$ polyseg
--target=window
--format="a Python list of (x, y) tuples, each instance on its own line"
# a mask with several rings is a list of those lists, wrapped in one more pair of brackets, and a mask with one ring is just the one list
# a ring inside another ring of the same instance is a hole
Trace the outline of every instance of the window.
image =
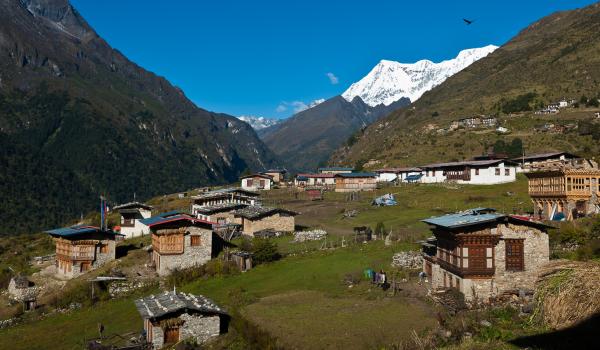
[(101, 244), (100, 247), (100, 253), (105, 254), (109, 253), (108, 252), (108, 245), (106, 244)]
[(253, 185), (253, 179), (248, 179), (247, 178), (246, 183), (248, 187), (252, 187)]
[(505, 168), (505, 176), (510, 176), (510, 169), (509, 168)]
[(191, 246), (200, 246), (201, 244), (201, 237), (196, 235), (192, 236), (190, 236), (191, 242)]
[(500, 168), (495, 168), (495, 175), (498, 176), (500, 175)]
[(524, 271), (524, 262), (523, 239), (505, 239), (506, 263), (506, 271)]
[(475, 171), (475, 175), (479, 175), (479, 168), (476, 168)]

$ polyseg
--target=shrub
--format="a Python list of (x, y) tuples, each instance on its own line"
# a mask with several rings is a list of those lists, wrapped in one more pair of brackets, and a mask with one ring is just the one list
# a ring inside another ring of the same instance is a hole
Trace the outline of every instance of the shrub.
[(281, 259), (281, 254), (279, 253), (277, 245), (269, 239), (255, 238), (253, 241), (253, 261), (255, 264), (259, 264), (271, 262)]

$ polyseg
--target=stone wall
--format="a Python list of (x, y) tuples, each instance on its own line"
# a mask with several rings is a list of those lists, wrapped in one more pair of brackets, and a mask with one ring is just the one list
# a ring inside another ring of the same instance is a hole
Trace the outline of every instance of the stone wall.
[(151, 330), (152, 328), (152, 340), (153, 348), (156, 349), (160, 349), (163, 347), (164, 341), (164, 332), (162, 328), (160, 326), (156, 325), (152, 325)]
[[(157, 265), (157, 272), (160, 276), (164, 276), (170, 274), (172, 270), (179, 269), (183, 269), (192, 267), (202, 265), (209, 261), (212, 257), (213, 234), (211, 230), (195, 227), (186, 228), (189, 233), (184, 236), (184, 250), (183, 254), (169, 255), (162, 255), (157, 253), (159, 261)], [(200, 236), (200, 246), (191, 246), (191, 235), (196, 235)]]
[(210, 339), (219, 335), (220, 333), (220, 316), (211, 316), (197, 315), (183, 314), (179, 317), (186, 322), (183, 325), (180, 329), (180, 340), (191, 338), (195, 338), (198, 343), (203, 343)]
[[(539, 272), (544, 265), (549, 262), (549, 239), (547, 234), (537, 229), (528, 226), (510, 224), (498, 226), (492, 229), (492, 234), (498, 234), (502, 236), (499, 243), (494, 247), (495, 259), (495, 275), (490, 278), (462, 278), (442, 269), (438, 264), (432, 263), (432, 269), (431, 284), (433, 288), (456, 287), (464, 294), (467, 301), (475, 299), (487, 300), (491, 297), (496, 296), (507, 290), (522, 289), (533, 289)], [(505, 239), (514, 239), (523, 237), (524, 261), (524, 271), (506, 271), (506, 260)], [(423, 258), (423, 271), (425, 271), (425, 262)], [(449, 283), (451, 277), (453, 283)]]
[(294, 216), (282, 216), (278, 213), (273, 215), (265, 217), (255, 220), (243, 219), (243, 232), (244, 234), (253, 236), (255, 232), (260, 231), (266, 229), (272, 229), (276, 231), (289, 232), (294, 231), (295, 227), (295, 220)]

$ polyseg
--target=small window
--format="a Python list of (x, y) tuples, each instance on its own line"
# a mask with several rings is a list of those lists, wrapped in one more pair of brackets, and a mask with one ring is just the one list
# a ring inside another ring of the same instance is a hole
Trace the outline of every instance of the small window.
[(510, 169), (509, 168), (505, 168), (505, 176), (510, 176)]
[(479, 168), (476, 168), (475, 171), (475, 175), (479, 175)]
[(246, 180), (246, 184), (248, 187), (252, 187), (253, 185), (253, 179), (248, 179)]
[(201, 237), (196, 235), (194, 236), (190, 236), (191, 240), (191, 246), (200, 246), (201, 244)]
[(495, 175), (498, 176), (500, 175), (500, 168), (495, 168)]
[(109, 253), (108, 252), (108, 246), (107, 244), (104, 244), (100, 245), (100, 253), (105, 254)]
[(524, 271), (524, 258), (523, 239), (505, 239), (506, 263), (506, 271)]

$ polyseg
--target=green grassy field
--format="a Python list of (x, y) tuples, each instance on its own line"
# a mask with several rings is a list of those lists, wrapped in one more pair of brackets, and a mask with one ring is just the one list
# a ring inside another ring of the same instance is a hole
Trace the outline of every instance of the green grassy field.
[[(435, 324), (432, 308), (416, 298), (404, 296), (389, 297), (386, 293), (364, 281), (350, 289), (344, 281), (347, 275), (360, 276), (365, 268), (390, 270), (391, 256), (397, 251), (417, 248), (414, 241), (428, 235), (428, 229), (419, 220), (434, 215), (481, 206), (490, 206), (506, 212), (520, 212), (530, 207), (526, 192), (526, 180), (520, 176), (517, 182), (493, 186), (457, 186), (423, 185), (384, 188), (372, 193), (362, 193), (358, 201), (347, 201), (347, 195), (336, 193), (327, 193), (323, 201), (307, 201), (287, 190), (272, 191), (264, 194), (264, 204), (281, 206), (298, 211), (297, 225), (323, 228), (330, 233), (328, 239), (337, 249), (320, 250), (324, 242), (293, 243), (291, 236), (275, 238), (281, 252), (287, 255), (282, 261), (259, 266), (243, 274), (199, 279), (176, 287), (180, 290), (206, 295), (231, 310), (240, 310), (243, 316), (276, 338), (280, 345), (293, 348), (321, 347), (338, 348), (374, 348), (397, 343), (409, 336), (412, 330), (420, 331)], [(105, 324), (105, 334), (139, 332), (143, 325), (133, 303), (133, 297), (109, 300), (62, 315), (52, 315), (42, 319), (0, 331), (0, 349), (80, 349), (84, 339), (97, 336), (97, 323)], [(352, 227), (366, 225), (374, 228), (379, 221), (400, 240), (387, 247), (380, 241), (363, 244), (352, 244)], [(399, 204), (393, 207), (374, 207), (369, 204), (375, 196), (389, 192), (395, 194)], [(135, 258), (142, 264), (146, 255), (134, 249), (119, 263), (128, 269), (135, 268)], [(346, 210), (358, 210), (357, 217), (343, 219), (341, 213)], [(170, 203), (179, 206), (185, 205), (179, 200), (165, 201), (165, 211)], [(342, 236), (350, 246), (339, 248)], [(315, 317), (323, 309), (327, 313), (321, 317)]]

